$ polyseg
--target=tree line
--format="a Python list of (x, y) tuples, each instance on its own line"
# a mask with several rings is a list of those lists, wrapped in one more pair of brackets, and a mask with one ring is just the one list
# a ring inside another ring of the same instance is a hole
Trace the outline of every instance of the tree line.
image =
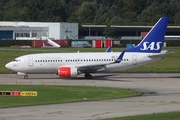
[(115, 25), (152, 25), (162, 16), (170, 16), (170, 24), (175, 25), (180, 25), (180, 0), (0, 0), (0, 21), (15, 21), (48, 22), (77, 22), (80, 24), (94, 24)]

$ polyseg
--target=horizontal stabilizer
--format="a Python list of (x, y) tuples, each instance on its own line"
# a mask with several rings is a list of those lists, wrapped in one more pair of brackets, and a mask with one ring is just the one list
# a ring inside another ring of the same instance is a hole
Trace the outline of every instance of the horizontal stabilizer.
[(162, 52), (161, 50), (161, 53), (150, 54), (148, 57), (159, 57), (163, 56), (167, 54), (167, 50), (163, 50)]

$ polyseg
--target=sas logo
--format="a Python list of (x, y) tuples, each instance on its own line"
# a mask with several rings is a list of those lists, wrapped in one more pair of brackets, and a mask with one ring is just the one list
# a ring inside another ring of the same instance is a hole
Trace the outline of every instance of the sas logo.
[(158, 43), (154, 42), (150, 42), (152, 43), (146, 42), (143, 43), (143, 48), (139, 48), (142, 50), (159, 50), (161, 48), (162, 42), (156, 42)]
[(112, 59), (117, 59), (119, 57), (117, 56), (111, 56)]

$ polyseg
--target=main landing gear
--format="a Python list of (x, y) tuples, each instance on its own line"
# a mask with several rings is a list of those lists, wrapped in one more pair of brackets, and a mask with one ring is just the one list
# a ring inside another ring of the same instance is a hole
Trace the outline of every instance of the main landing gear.
[(92, 75), (88, 72), (86, 72), (84, 76), (85, 76), (86, 79), (92, 79)]
[(24, 79), (28, 79), (28, 75), (26, 74), (24, 77)]

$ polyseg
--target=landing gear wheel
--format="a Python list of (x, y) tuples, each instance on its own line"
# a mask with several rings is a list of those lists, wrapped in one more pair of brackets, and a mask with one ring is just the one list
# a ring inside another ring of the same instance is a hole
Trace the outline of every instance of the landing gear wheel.
[(89, 75), (89, 79), (92, 79), (92, 75)]
[(26, 74), (24, 77), (24, 79), (28, 79), (28, 75)]
[(86, 74), (85, 72), (85, 78), (88, 79), (92, 79), (92, 75), (91, 74), (87, 72)]

